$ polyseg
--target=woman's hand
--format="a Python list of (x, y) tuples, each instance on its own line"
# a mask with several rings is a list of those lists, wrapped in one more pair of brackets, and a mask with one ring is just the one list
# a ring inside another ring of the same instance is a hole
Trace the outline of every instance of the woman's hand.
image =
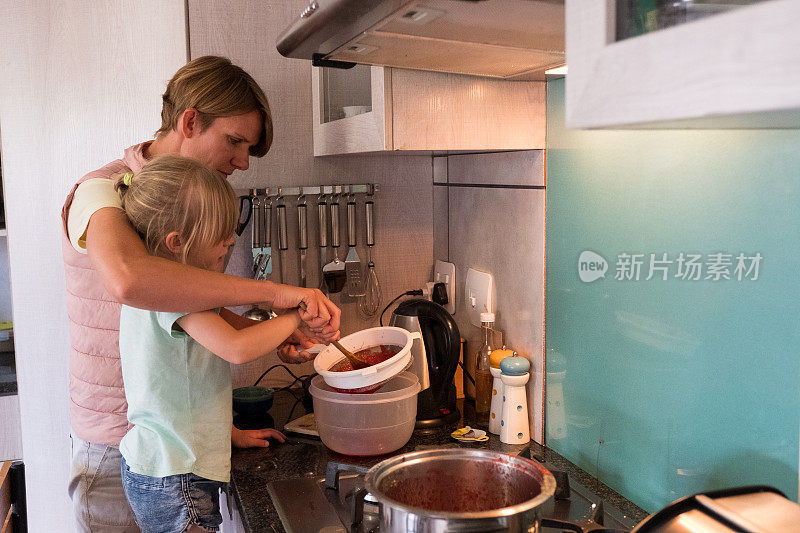
[(276, 296), (271, 305), (276, 308), (299, 308), (300, 317), (317, 339), (323, 342), (330, 342), (339, 333), (341, 310), (318, 289), (303, 288), (286, 285), (279, 285), (276, 291)]
[(239, 448), (266, 447), (270, 445), (267, 439), (274, 438), (280, 442), (284, 442), (286, 438), (282, 433), (274, 429), (246, 430), (241, 430), (232, 425), (231, 440), (233, 446)]

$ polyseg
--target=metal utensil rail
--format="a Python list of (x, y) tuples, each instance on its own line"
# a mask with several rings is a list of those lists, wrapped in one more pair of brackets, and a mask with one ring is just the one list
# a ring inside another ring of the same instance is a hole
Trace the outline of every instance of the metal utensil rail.
[(342, 195), (357, 194), (363, 194), (372, 195), (379, 190), (379, 185), (369, 183), (367, 184), (329, 185), (307, 186), (277, 187), (260, 188), (235, 189), (237, 196), (253, 196), (275, 198), (282, 196), (307, 196), (323, 194), (327, 195), (336, 194)]
[[(350, 267), (348, 296), (364, 300), (369, 288), (370, 302), (359, 302), (359, 308), (366, 317), (374, 315), (374, 300), (380, 301), (380, 289), (375, 276), (371, 255), (374, 242), (373, 198), (379, 189), (378, 184), (360, 184), (327, 185), (234, 189), (240, 201), (240, 218), (236, 233), (241, 235), (252, 218), (253, 275), (255, 279), (265, 279), (273, 270), (273, 257), (271, 243), (272, 226), (271, 221), (273, 205), (276, 209), (279, 267), (277, 271), (283, 284), (287, 282), (287, 260), (286, 255), (289, 245), (287, 205), (296, 204), (297, 215), (299, 268), (298, 280), (301, 286), (308, 286), (308, 271), (306, 262), (309, 245), (308, 199), (317, 197), (317, 228), (319, 233), (320, 277), (318, 285), (323, 291), (338, 292), (342, 290), (346, 262), (337, 260), (337, 251), (339, 244), (339, 200), (347, 200), (349, 261), (353, 263)], [(369, 263), (367, 277), (372, 285), (363, 286), (361, 263), (354, 249), (357, 244), (356, 195), (364, 194), (366, 244), (369, 248)], [(327, 252), (329, 245), (334, 253), (334, 263), (327, 263)], [(330, 227), (331, 244), (328, 243), (328, 223)], [(295, 196), (296, 201), (288, 199)], [(341, 268), (335, 268), (341, 262)]]

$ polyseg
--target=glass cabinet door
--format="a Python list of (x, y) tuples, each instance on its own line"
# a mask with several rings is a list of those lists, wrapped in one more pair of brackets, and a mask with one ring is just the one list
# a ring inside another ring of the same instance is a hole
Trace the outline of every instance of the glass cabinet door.
[(722, 13), (748, 5), (759, 3), (768, 0), (616, 0), (616, 41), (622, 40)]
[(371, 67), (367, 65), (357, 65), (351, 69), (322, 68), (320, 79), (320, 123), (326, 123), (345, 118), (351, 117), (372, 111), (372, 94)]

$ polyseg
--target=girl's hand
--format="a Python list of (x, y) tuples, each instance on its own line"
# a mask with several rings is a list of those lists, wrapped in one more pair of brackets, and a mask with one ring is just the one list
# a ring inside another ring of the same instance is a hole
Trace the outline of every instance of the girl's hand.
[(246, 430), (241, 430), (232, 425), (231, 440), (233, 446), (239, 448), (266, 447), (270, 445), (267, 439), (273, 438), (281, 442), (285, 442), (286, 438), (282, 433), (274, 429)]
[[(316, 357), (317, 353), (310, 353), (305, 350), (319, 344), (326, 344), (323, 341), (317, 338), (307, 330), (305, 326), (302, 326), (294, 332), (277, 349), (277, 354), (282, 362), (292, 364), (298, 364), (310, 361)], [(338, 340), (338, 332), (333, 340)]]
[(298, 329), (293, 332), (277, 349), (278, 356), (282, 362), (292, 364), (298, 364), (313, 360), (316, 354), (310, 354), (304, 350), (317, 344), (314, 339), (310, 337)]

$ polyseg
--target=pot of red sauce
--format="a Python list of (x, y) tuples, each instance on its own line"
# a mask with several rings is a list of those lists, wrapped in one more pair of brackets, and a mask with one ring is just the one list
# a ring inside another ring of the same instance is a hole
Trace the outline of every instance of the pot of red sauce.
[(541, 465), (531, 460), (498, 452), (472, 449), (435, 449), (404, 454), (385, 460), (371, 468), (366, 475), (365, 482), (366, 489), (380, 504), (380, 532), (417, 532), (421, 533), (510, 531), (515, 532), (539, 531), (540, 507), (554, 496), (556, 484), (554, 477)]

